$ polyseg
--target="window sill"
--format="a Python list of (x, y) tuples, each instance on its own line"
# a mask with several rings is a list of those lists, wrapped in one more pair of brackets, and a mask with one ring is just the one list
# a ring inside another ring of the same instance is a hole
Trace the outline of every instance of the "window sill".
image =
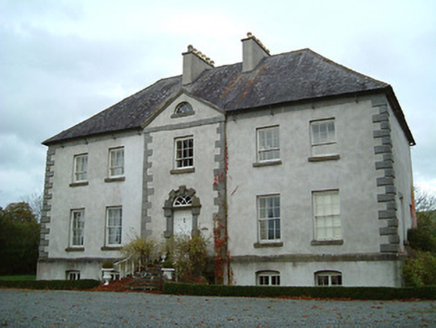
[(310, 162), (318, 162), (327, 161), (338, 160), (340, 159), (340, 155), (336, 154), (337, 155), (333, 155), (315, 156), (309, 157), (308, 160)]
[(262, 167), (266, 166), (281, 165), (282, 163), (282, 162), (279, 158), (278, 160), (266, 161), (261, 162), (257, 162), (253, 163), (253, 167)]
[(326, 141), (324, 142), (312, 143), (312, 147), (321, 147), (319, 146), (323, 147), (321, 146), (336, 144), (337, 142), (335, 141)]
[(105, 178), (104, 182), (107, 183), (116, 182), (120, 182), (125, 181), (126, 178), (123, 176), (119, 176), (121, 177), (115, 177)]
[(191, 112), (181, 113), (174, 113), (169, 117), (174, 118), (185, 117), (190, 116), (195, 114), (195, 111), (189, 111)]
[(256, 242), (258, 243), (254, 243), (254, 248), (262, 248), (279, 247), (283, 247), (283, 242), (263, 242), (265, 243)]
[(195, 168), (191, 167), (192, 168), (183, 168), (170, 170), (170, 174), (178, 174), (193, 173), (195, 172)]
[(84, 252), (85, 250), (85, 248), (83, 247), (68, 247), (64, 250), (67, 252)]
[(85, 181), (81, 182), (76, 182), (70, 183), (70, 185), (68, 186), (73, 187), (77, 187), (86, 186), (90, 183), (88, 181)]
[(343, 245), (344, 243), (343, 239), (339, 239), (341, 240), (315, 240), (311, 241), (311, 245), (314, 246), (319, 246), (328, 245), (326, 246), (333, 245)]
[(123, 246), (119, 245), (115, 245), (111, 246), (102, 246), (101, 249), (103, 251), (116, 251), (121, 250)]

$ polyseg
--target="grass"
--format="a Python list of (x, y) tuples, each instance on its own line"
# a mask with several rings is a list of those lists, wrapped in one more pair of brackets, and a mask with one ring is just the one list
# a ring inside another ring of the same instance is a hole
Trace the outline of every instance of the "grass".
[(15, 281), (32, 280), (36, 280), (36, 275), (10, 275), (8, 276), (0, 276), (0, 280)]

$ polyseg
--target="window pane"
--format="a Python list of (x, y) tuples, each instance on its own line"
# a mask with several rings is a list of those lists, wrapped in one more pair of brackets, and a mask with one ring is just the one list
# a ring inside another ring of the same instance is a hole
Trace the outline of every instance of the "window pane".
[(276, 286), (280, 285), (280, 276), (279, 272), (275, 271), (270, 271), (272, 272), (262, 272), (258, 274), (257, 273), (257, 277), (258, 285), (271, 286)]
[(281, 237), (280, 221), (281, 220), (277, 219), (275, 221), (275, 237), (276, 239), (280, 239)]
[(342, 235), (341, 229), (340, 208), (339, 191), (328, 191), (326, 192), (318, 192), (313, 194), (314, 211), (315, 219), (315, 225), (316, 239), (321, 240), (340, 239)]
[(274, 239), (275, 231), (275, 220), (269, 220), (267, 221), (268, 223), (268, 239), (270, 240)]
[(327, 271), (321, 271), (316, 273), (315, 274), (315, 279), (316, 285), (321, 286), (342, 286), (342, 275), (340, 272), (332, 271), (331, 272)]
[(269, 285), (269, 276), (261, 276), (260, 275), (259, 280), (260, 285)]
[(328, 276), (319, 275), (317, 278), (318, 285), (321, 286), (327, 286), (329, 285), (329, 281)]
[(276, 286), (280, 285), (280, 276), (272, 276), (271, 279), (271, 285), (276, 285)]
[(75, 181), (83, 181), (87, 179), (87, 155), (79, 155), (81, 156), (76, 156), (74, 159), (75, 163), (74, 164), (74, 177)]
[(191, 167), (193, 166), (193, 157), (194, 153), (193, 146), (193, 138), (189, 138), (187, 139), (177, 140), (175, 144), (176, 146), (176, 158), (175, 160), (176, 164), (176, 168)]
[(259, 226), (259, 235), (261, 240), (271, 240), (280, 239), (280, 198), (277, 196), (272, 196), (270, 197), (262, 197), (258, 198), (258, 204)]
[(270, 128), (258, 129), (258, 159), (259, 161), (279, 159), (280, 155), (279, 146), (279, 127), (274, 127)]
[(112, 176), (116, 176), (123, 175), (124, 173), (124, 149), (114, 149), (116, 150), (111, 150), (110, 155), (110, 175)]
[(180, 114), (184, 114), (193, 112), (193, 108), (192, 107), (189, 103), (185, 102), (180, 104), (176, 107), (175, 113)]
[(339, 275), (332, 275), (331, 278), (331, 285), (342, 285), (342, 277)]
[(269, 221), (261, 221), (259, 222), (260, 230), (260, 238), (261, 240), (265, 240), (269, 239), (267, 237), (268, 228), (267, 230), (267, 222)]
[(84, 245), (84, 211), (74, 211), (72, 212), (71, 223), (71, 245), (74, 246), (80, 246)]
[(327, 143), (335, 142), (335, 127), (334, 120), (327, 120), (329, 121), (312, 122), (311, 124), (312, 136), (312, 144), (316, 144)]
[(108, 209), (107, 234), (107, 238), (108, 244), (121, 244), (122, 228), (122, 210), (118, 208), (114, 209)]

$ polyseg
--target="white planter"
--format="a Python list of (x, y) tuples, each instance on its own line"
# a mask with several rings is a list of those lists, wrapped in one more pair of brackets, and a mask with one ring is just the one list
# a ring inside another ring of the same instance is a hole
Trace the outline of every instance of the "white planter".
[(174, 275), (175, 271), (175, 269), (173, 268), (162, 268), (163, 277), (168, 280), (173, 280)]
[(113, 271), (113, 268), (102, 268), (104, 284), (105, 286), (109, 284), (109, 282), (112, 278), (111, 272)]

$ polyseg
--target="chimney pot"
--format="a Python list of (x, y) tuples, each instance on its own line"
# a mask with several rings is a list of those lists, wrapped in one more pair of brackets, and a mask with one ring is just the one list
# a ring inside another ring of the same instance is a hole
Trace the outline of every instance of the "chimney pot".
[(253, 70), (259, 63), (263, 58), (270, 56), (269, 51), (262, 43), (262, 42), (258, 39), (250, 32), (247, 33), (247, 38), (242, 39), (243, 47), (243, 59), (242, 72), (248, 72)]
[(210, 58), (196, 49), (192, 45), (188, 45), (188, 51), (182, 54), (183, 56), (183, 69), (182, 84), (185, 85), (189, 84), (195, 81), (204, 71), (208, 69), (213, 68), (214, 62), (210, 60)]

